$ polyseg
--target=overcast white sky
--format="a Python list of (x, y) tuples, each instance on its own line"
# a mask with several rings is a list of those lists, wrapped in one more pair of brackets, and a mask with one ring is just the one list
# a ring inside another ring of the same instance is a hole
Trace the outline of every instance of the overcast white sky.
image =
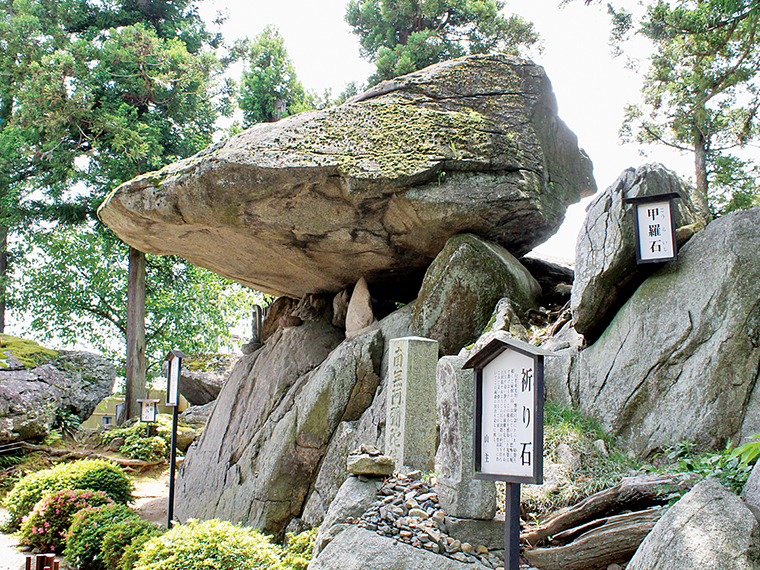
[[(612, 59), (608, 43), (609, 23), (607, 15), (598, 7), (586, 7), (581, 0), (562, 9), (558, 8), (560, 0), (507, 0), (506, 12), (515, 12), (534, 23), (543, 40), (544, 53), (534, 54), (534, 61), (544, 66), (553, 85), (559, 104), (560, 116), (577, 135), (580, 143), (592, 159), (598, 188), (602, 190), (611, 184), (625, 168), (657, 160), (687, 179), (691, 177), (692, 163), (690, 158), (665, 149), (654, 149), (646, 156), (641, 156), (636, 145), (621, 145), (617, 139), (625, 105), (638, 97), (641, 80), (636, 73), (626, 69), (623, 59)], [(344, 20), (346, 0), (204, 0), (200, 5), (204, 19), (209, 23), (217, 11), (226, 11), (228, 19), (221, 31), (228, 41), (245, 36), (253, 38), (268, 24), (274, 24), (282, 34), (299, 78), (306, 88), (321, 92), (328, 88), (337, 96), (350, 81), (364, 82), (374, 67), (360, 58), (358, 40)], [(576, 237), (583, 220), (586, 200), (580, 204), (570, 208), (565, 224), (552, 239), (537, 249), (541, 254), (573, 260)]]

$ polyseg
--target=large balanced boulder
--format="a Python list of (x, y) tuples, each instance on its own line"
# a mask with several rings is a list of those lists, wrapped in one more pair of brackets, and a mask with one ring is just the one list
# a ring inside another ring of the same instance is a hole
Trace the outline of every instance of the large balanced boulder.
[(100, 218), (128, 244), (148, 253), (181, 255), (189, 261), (261, 291), (298, 298), (316, 291), (337, 292), (365, 277), (370, 286), (381, 283), (391, 299), (395, 286), (415, 291), (423, 272), (451, 236), (465, 231), (477, 234), (520, 256), (551, 236), (562, 223), (567, 206), (596, 191), (591, 162), (578, 146), (576, 137), (557, 116), (557, 103), (542, 67), (505, 55), (482, 55), (451, 60), (384, 83), (339, 107), (299, 114), (274, 123), (261, 123), (188, 159), (125, 183), (110, 196), (99, 211)]
[[(100, 401), (111, 394), (116, 377), (116, 368), (100, 356), (92, 353), (77, 351), (50, 351), (30, 342), (3, 335), (3, 358), (0, 365), (0, 443), (43, 438), (49, 434), (56, 421), (71, 414), (81, 422), (89, 418)], [(39, 352), (31, 356), (27, 349), (21, 359), (13, 355), (14, 347), (35, 345)]]
[(760, 366), (760, 218), (760, 207), (722, 216), (693, 236), (679, 254), (678, 260), (661, 268), (640, 286), (593, 345), (579, 352), (577, 345), (565, 349), (566, 379), (557, 378), (552, 384), (555, 393), (567, 386), (567, 397), (585, 412), (598, 418), (604, 427), (637, 453), (644, 455), (682, 441), (692, 441), (702, 448), (721, 448), (728, 440), (737, 441), (760, 432), (760, 386), (757, 379)]
[(587, 216), (579, 234), (576, 249), (576, 271), (572, 289), (571, 306), (575, 330), (592, 342), (602, 333), (617, 311), (641, 283), (657, 269), (655, 264), (636, 265), (633, 205), (626, 203), (625, 199), (673, 193), (680, 197), (674, 200), (674, 218), (679, 246), (683, 245), (694, 233), (705, 227), (711, 217), (705, 197), (671, 171), (658, 164), (649, 164), (636, 168), (626, 169), (614, 183), (596, 198), (587, 208)]
[(677, 570), (688, 569), (711, 570), (760, 570), (760, 523), (739, 498), (727, 490), (714, 480), (705, 480), (697, 485), (674, 505), (657, 523), (643, 542), (626, 568), (630, 570)]

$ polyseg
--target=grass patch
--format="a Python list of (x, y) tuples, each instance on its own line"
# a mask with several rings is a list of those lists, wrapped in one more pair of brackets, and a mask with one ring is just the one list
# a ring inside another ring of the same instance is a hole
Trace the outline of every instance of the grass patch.
[(544, 411), (544, 463), (545, 485), (524, 487), (522, 502), (523, 516), (532, 521), (543, 520), (559, 509), (572, 505), (599, 491), (615, 485), (624, 477), (639, 471), (643, 465), (617, 448), (613, 437), (604, 431), (599, 423), (576, 409), (547, 402)]

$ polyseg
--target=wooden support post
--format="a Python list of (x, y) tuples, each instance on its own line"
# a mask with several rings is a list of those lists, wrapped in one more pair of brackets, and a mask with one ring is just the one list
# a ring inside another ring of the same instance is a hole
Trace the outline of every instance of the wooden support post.
[(520, 564), (520, 484), (507, 482), (505, 496), (505, 529), (504, 556), (505, 570), (519, 570)]
[(175, 482), (176, 460), (177, 439), (179, 408), (180, 406), (176, 405), (173, 408), (173, 420), (172, 437), (170, 455), (170, 468), (169, 491), (168, 504), (167, 525), (167, 529), (171, 529), (174, 509)]

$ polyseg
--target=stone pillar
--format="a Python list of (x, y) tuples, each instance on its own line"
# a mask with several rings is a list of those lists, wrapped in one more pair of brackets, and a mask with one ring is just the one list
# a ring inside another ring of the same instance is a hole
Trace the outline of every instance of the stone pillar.
[(257, 343), (261, 343), (262, 334), (263, 314), (263, 309), (257, 305), (253, 305), (252, 324), (252, 335), (250, 343), (252, 344)]
[(436, 388), (435, 373), (438, 356), (438, 341), (419, 337), (405, 337), (390, 340), (389, 363), (390, 384), (388, 392), (386, 410), (385, 454), (393, 458), (397, 469), (404, 467), (430, 472), (434, 467), (436, 436)]
[(435, 457), (435, 465), (438, 475), (436, 488), (441, 506), (445, 513), (453, 517), (473, 519), (493, 519), (496, 512), (496, 490), (494, 481), (478, 480), (473, 479), (474, 466), (473, 461), (473, 410), (474, 384), (473, 371), (461, 369), (468, 357), (452, 356), (445, 356), (438, 361), (436, 377), (437, 389), (437, 413), (440, 430), (440, 444)]

